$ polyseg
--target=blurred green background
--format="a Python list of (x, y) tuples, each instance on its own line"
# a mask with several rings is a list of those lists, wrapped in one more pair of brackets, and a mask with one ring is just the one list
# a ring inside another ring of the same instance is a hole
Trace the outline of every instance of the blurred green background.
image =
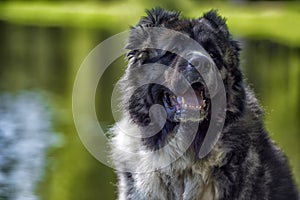
[[(16, 99), (22, 99), (24, 92), (31, 92), (42, 96), (42, 104), (50, 114), (49, 121), (30, 121), (33, 124), (51, 123), (51, 133), (58, 137), (55, 144), (48, 148), (45, 159), (45, 168), (38, 181), (28, 179), (20, 181), (25, 183), (35, 181), (32, 191), (38, 198), (45, 200), (107, 200), (116, 198), (115, 176), (113, 170), (103, 165), (90, 155), (80, 141), (76, 132), (72, 116), (72, 88), (76, 73), (84, 59), (93, 48), (107, 38), (122, 31), (128, 30), (130, 26), (136, 24), (140, 17), (144, 15), (144, 9), (159, 6), (169, 9), (181, 10), (183, 15), (189, 17), (198, 17), (210, 9), (218, 9), (220, 14), (227, 17), (230, 31), (241, 43), (243, 49), (241, 57), (242, 68), (248, 82), (254, 90), (258, 98), (266, 111), (265, 122), (271, 136), (287, 155), (291, 164), (296, 181), (300, 186), (300, 111), (299, 107), (300, 91), (300, 3), (296, 1), (224, 1), (168, 0), (140, 1), (136, 0), (116, 1), (103, 0), (67, 1), (23, 1), (1, 0), (0, 5), (0, 97), (7, 94), (11, 100), (0, 102), (0, 106), (4, 111), (0, 113), (0, 120), (4, 121), (6, 109)], [(114, 85), (123, 73), (126, 65), (124, 59), (120, 58), (110, 66), (99, 83), (96, 102), (97, 112), (100, 124), (109, 128), (114, 122), (110, 108), (110, 97)], [(8, 179), (14, 172), (14, 162), (7, 163), (9, 170), (5, 170), (1, 165), (6, 158), (0, 155), (0, 200), (14, 199), (14, 192), (18, 193), (14, 186)], [(4, 125), (0, 132), (0, 139), (5, 136), (7, 130)], [(22, 127), (15, 129), (22, 133)]]

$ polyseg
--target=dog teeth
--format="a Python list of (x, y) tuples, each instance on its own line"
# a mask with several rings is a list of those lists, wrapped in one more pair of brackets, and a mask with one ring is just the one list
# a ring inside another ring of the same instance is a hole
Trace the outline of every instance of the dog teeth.
[(185, 103), (185, 101), (183, 97), (176, 97), (177, 101), (180, 106), (182, 106), (182, 108), (189, 109), (187, 108), (195, 110), (200, 110), (206, 106), (206, 103), (204, 99), (202, 105), (192, 105)]
[(203, 104), (200, 106), (189, 105), (185, 104), (184, 107), (184, 108), (188, 108), (196, 110), (200, 110), (206, 106), (206, 104)]
[(197, 109), (201, 109), (203, 107), (201, 106), (197, 106), (193, 105), (183, 104), (183, 108), (186, 108), (195, 109), (193, 110)]

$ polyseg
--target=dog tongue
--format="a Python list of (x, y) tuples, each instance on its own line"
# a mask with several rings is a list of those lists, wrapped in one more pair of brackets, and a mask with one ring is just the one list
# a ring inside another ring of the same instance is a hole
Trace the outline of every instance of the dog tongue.
[(201, 94), (201, 91), (188, 90), (183, 96), (184, 100), (183, 104), (184, 104), (196, 107), (198, 106), (202, 106), (203, 104), (203, 98)]

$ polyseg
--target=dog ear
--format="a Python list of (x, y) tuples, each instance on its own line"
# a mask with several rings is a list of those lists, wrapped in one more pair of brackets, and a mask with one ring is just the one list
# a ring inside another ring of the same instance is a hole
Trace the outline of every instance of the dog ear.
[(228, 66), (234, 69), (238, 68), (239, 66), (239, 53), (241, 49), (239, 45), (238, 41), (231, 39), (230, 38), (230, 43), (228, 47), (227, 47), (224, 55), (224, 59)]
[(229, 42), (229, 44), (224, 45), (226, 49), (224, 55), (224, 59), (228, 66), (232, 68), (237, 68), (239, 65), (239, 53), (240, 49), (239, 44), (238, 42), (232, 39), (232, 37), (229, 32), (226, 23), (226, 19), (220, 16), (216, 10), (211, 10), (203, 15), (203, 19), (206, 19), (212, 28), (217, 30), (220, 31)]
[(146, 10), (147, 16), (142, 18), (137, 25), (137, 26), (150, 27), (162, 27), (167, 23), (178, 20), (180, 13), (181, 12), (177, 12), (169, 11), (165, 10), (159, 7), (157, 7), (155, 8), (150, 10)]
[(228, 37), (229, 35), (228, 27), (227, 27), (226, 23), (226, 19), (222, 17), (218, 14), (217, 10), (210, 10), (210, 11), (204, 14), (203, 16), (204, 20), (205, 18), (213, 28), (218, 30), (222, 32), (224, 35)]

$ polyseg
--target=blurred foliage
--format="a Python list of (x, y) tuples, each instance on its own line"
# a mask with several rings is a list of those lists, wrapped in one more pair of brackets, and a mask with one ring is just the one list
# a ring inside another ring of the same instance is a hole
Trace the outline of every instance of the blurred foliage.
[(190, 0), (160, 1), (156, 0), (152, 1), (125, 0), (127, 1), (87, 1), (83, 2), (75, 1), (37, 1), (23, 2), (8, 1), (0, 3), (0, 19), (15, 23), (22, 24), (44, 26), (62, 26), (81, 27), (107, 29), (117, 31), (126, 30), (130, 25), (134, 25), (139, 17), (144, 14), (144, 9), (160, 6), (170, 9), (181, 10), (184, 15), (188, 17), (198, 17), (202, 13), (211, 9), (218, 9), (220, 13), (226, 17), (230, 28), (233, 34), (244, 37), (267, 38), (281, 42), (293, 46), (300, 44), (300, 2), (287, 2), (281, 3), (269, 2), (253, 3), (240, 1), (236, 4), (223, 3), (219, 1), (207, 2), (209, 1), (199, 2)]
[(300, 150), (300, 127), (299, 123), (300, 117), (300, 62), (300, 49), (280, 45), (267, 41), (247, 40), (242, 53), (242, 66), (248, 83), (254, 90), (265, 111), (265, 124), (270, 135), (279, 146), (286, 154), (292, 167), (298, 186), (300, 186), (300, 158), (299, 154)]

